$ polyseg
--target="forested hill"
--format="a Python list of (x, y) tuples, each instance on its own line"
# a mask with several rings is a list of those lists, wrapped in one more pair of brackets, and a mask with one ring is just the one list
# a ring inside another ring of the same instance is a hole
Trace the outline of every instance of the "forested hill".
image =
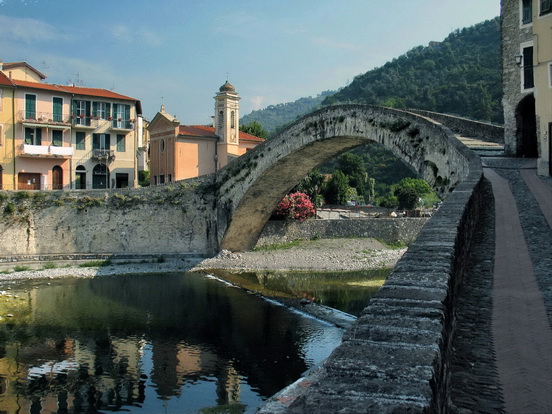
[(500, 26), (498, 17), (473, 26), (452, 32), (443, 42), (433, 42), (427, 47), (419, 46), (379, 68), (374, 69), (356, 77), (351, 84), (324, 100), (323, 105), (352, 102), (379, 105), (400, 108), (410, 108), (423, 109), (464, 116), (479, 120), (499, 122), (503, 120), (501, 102), (502, 96), (500, 50)]
[(295, 101), (276, 105), (271, 105), (264, 109), (252, 111), (251, 113), (242, 117), (240, 121), (241, 124), (249, 124), (254, 121), (259, 122), (267, 132), (274, 132), (279, 128), (320, 107), (325, 98), (335, 93), (335, 91), (325, 91), (314, 97), (307, 97), (301, 98)]
[(471, 27), (457, 30), (450, 34), (443, 42), (433, 42), (428, 46), (419, 46), (380, 67), (358, 76), (347, 86), (335, 93), (327, 91), (314, 98), (302, 98), (294, 102), (275, 105), (255, 111), (241, 118), (241, 124), (247, 124), (257, 120), (267, 131), (272, 132), (323, 105), (342, 103), (361, 103), (401, 108), (410, 108), (423, 109), (469, 117), (475, 119), (503, 123), (501, 100), (500, 26), (498, 17)]

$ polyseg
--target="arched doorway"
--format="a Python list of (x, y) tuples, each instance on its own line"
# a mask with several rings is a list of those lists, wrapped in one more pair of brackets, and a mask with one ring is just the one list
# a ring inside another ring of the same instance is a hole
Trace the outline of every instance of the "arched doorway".
[(538, 145), (536, 129), (536, 123), (535, 100), (533, 94), (530, 94), (523, 98), (519, 103), (516, 109), (516, 122), (517, 130), (516, 134), (517, 142), (517, 157), (538, 158)]
[(54, 166), (52, 170), (52, 189), (55, 190), (59, 190), (63, 189), (63, 171), (61, 167), (59, 166)]
[(92, 187), (95, 189), (104, 189), (109, 188), (109, 170), (105, 164), (97, 164), (93, 170), (93, 180)]
[(82, 165), (80, 165), (76, 167), (76, 173), (75, 188), (78, 189), (86, 189), (86, 168)]

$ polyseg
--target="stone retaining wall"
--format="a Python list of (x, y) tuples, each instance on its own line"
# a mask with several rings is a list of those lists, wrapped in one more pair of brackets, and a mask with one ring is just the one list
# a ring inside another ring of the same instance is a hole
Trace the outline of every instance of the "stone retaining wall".
[(409, 244), (415, 240), (417, 235), (428, 220), (427, 218), (363, 218), (361, 219), (342, 219), (294, 221), (271, 221), (265, 226), (257, 243), (256, 247), (289, 242), (296, 240), (307, 240), (315, 238), (333, 238), (366, 237), (374, 238), (389, 244), (398, 243)]
[(411, 112), (428, 117), (442, 124), (453, 131), (468, 137), (476, 137), (500, 144), (504, 144), (504, 126), (490, 123), (472, 120), (466, 118), (450, 115), (420, 110), (408, 110)]
[(469, 163), (470, 174), (445, 201), (438, 211), (428, 222), (398, 264), (386, 282), (351, 328), (344, 335), (343, 342), (330, 356), (311, 383), (305, 380), (306, 391), (290, 404), (277, 398), (262, 409), (262, 413), (391, 413), (401, 412), (418, 413), (445, 413), (450, 411), (450, 363), (452, 339), (455, 328), (455, 298), (464, 273), (464, 264), (483, 204), (482, 171), (479, 157), (457, 144)]

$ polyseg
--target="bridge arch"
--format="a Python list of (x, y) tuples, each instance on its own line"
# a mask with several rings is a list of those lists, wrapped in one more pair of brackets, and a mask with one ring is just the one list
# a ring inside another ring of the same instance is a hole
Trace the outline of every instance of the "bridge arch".
[(216, 229), (218, 248), (234, 251), (243, 251), (253, 248), (263, 228), (278, 202), (303, 178), (312, 170), (343, 152), (371, 141), (379, 142), (408, 164), (444, 198), (466, 177), (469, 171), (468, 163), (460, 151), (461, 145), (448, 129), (431, 120), (407, 111), (363, 105), (339, 105), (325, 108), (304, 117), (288, 127), (275, 137), (265, 142), (216, 173), (215, 177)]

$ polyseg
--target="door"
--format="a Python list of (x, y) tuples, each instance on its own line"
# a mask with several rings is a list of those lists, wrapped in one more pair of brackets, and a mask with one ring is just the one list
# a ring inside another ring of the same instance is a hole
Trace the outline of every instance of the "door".
[(18, 173), (18, 190), (40, 190), (40, 183), (41, 177), (40, 173)]
[(109, 188), (108, 183), (109, 185), (109, 170), (105, 164), (97, 164), (93, 170), (92, 185), (94, 189), (104, 189)]
[(52, 189), (55, 190), (59, 190), (63, 189), (63, 171), (61, 167), (57, 166), (54, 166), (52, 170)]

